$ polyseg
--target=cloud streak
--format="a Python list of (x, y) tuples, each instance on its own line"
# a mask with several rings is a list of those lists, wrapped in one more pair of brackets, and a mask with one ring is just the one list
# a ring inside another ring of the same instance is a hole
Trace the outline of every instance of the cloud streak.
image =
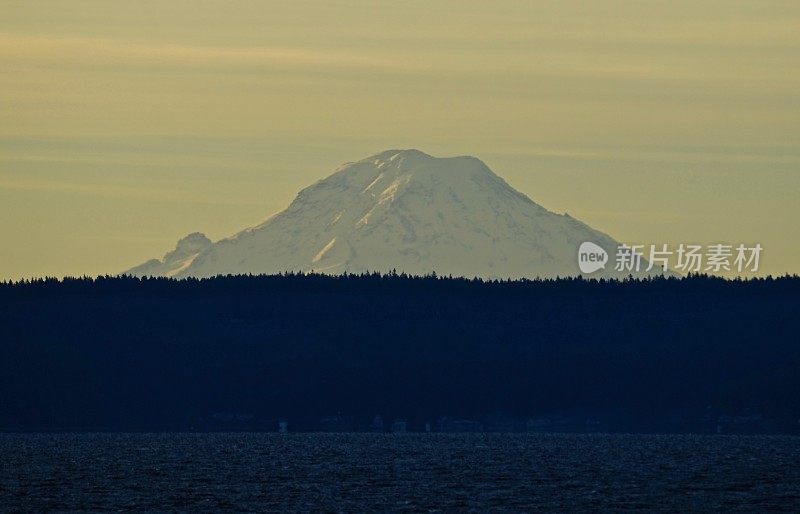
[[(133, 68), (143, 70), (163, 69), (168, 70), (195, 69), (211, 71), (246, 70), (252, 73), (283, 70), (308, 71), (377, 72), (383, 74), (423, 74), (430, 76), (508, 74), (525, 77), (597, 78), (601, 79), (724, 82), (773, 79), (797, 83), (797, 78), (774, 66), (765, 66), (758, 60), (740, 60), (736, 69), (712, 56), (699, 55), (665, 54), (655, 60), (651, 51), (621, 51), (604, 47), (574, 48), (559, 43), (580, 41), (590, 44), (602, 40), (599, 34), (562, 33), (547, 44), (537, 44), (536, 39), (512, 46), (487, 44), (477, 53), (445, 47), (438, 49), (434, 39), (425, 49), (399, 42), (388, 49), (317, 47), (302, 47), (263, 45), (255, 46), (211, 46), (170, 43), (146, 43), (107, 38), (37, 35), (0, 32), (0, 61), (23, 68), (78, 69), (84, 71)], [(689, 42), (674, 38), (629, 34), (615, 37), (629, 48), (635, 48), (639, 42)], [(790, 52), (786, 56), (772, 55), (773, 60), (797, 63), (797, 54)], [(715, 44), (737, 43), (726, 39)]]
[(63, 37), (0, 33), (0, 58), (9, 61), (46, 64), (51, 65), (84, 62), (99, 64), (130, 64), (164, 66), (266, 66), (335, 68), (340, 69), (372, 69), (391, 66), (379, 56), (361, 53), (330, 50), (313, 50), (300, 48), (259, 46), (255, 47), (215, 47), (175, 44), (153, 44), (84, 37)]

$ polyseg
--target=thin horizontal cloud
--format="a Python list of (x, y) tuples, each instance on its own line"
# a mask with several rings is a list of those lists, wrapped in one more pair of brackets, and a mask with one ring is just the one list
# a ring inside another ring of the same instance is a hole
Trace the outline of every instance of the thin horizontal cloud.
[(797, 147), (790, 147), (788, 153), (785, 148), (763, 149), (759, 151), (743, 151), (739, 148), (733, 147), (716, 151), (692, 149), (664, 149), (641, 147), (607, 148), (600, 150), (588, 150), (557, 148), (535, 148), (527, 147), (523, 149), (512, 150), (494, 155), (535, 158), (542, 157), (595, 161), (624, 162), (661, 162), (684, 163), (711, 163), (800, 164), (800, 157), (797, 153)]
[(157, 69), (176, 70), (189, 69), (213, 71), (244, 70), (256, 73), (266, 70), (316, 70), (378, 72), (385, 74), (413, 74), (431, 76), (463, 76), (483, 77), (499, 74), (531, 78), (541, 77), (704, 82), (719, 81), (728, 84), (753, 78), (760, 83), (771, 78), (796, 83), (781, 67), (766, 67), (760, 62), (738, 63), (736, 67), (707, 58), (674, 57), (654, 60), (651, 55), (637, 52), (621, 54), (597, 48), (590, 51), (561, 46), (556, 42), (550, 45), (522, 45), (509, 52), (509, 48), (486, 46), (477, 54), (467, 50), (437, 49), (434, 42), (425, 47), (381, 49), (325, 48), (323, 44), (313, 48), (270, 46), (209, 46), (168, 43), (146, 43), (113, 39), (34, 35), (0, 32), (0, 61), (7, 65), (14, 64), (18, 69), (44, 68), (50, 71), (61, 68), (86, 71), (106, 71), (110, 69)]
[(244, 205), (243, 201), (229, 202), (193, 195), (187, 192), (178, 191), (171, 188), (157, 189), (149, 189), (99, 184), (69, 182), (4, 179), (0, 178), (0, 190), (17, 191), (48, 192), (75, 195), (86, 195), (117, 198), (127, 198), (207, 205)]
[(261, 65), (312, 66), (342, 68), (377, 68), (390, 65), (380, 57), (351, 52), (280, 47), (213, 47), (175, 44), (152, 44), (86, 37), (62, 37), (0, 33), (0, 58), (7, 60), (36, 60), (47, 63), (62, 63), (64, 59), (102, 63), (124, 63), (186, 65)]

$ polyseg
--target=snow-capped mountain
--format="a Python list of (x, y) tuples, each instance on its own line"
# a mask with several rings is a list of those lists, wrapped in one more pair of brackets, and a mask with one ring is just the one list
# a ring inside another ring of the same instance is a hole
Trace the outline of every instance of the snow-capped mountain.
[[(334, 174), (302, 190), (288, 208), (259, 225), (212, 244), (202, 233), (188, 236), (160, 261), (153, 260), (126, 272), (138, 276), (149, 275), (206, 277), (221, 274), (272, 274), (287, 271), (317, 272), (329, 274), (396, 271), (419, 275), (434, 272), (440, 275), (493, 278), (546, 277), (578, 275), (577, 254), (581, 242), (591, 241), (605, 248), (612, 260), (617, 242), (570, 216), (552, 213), (517, 191), (475, 157), (436, 158), (416, 150), (389, 150), (353, 163), (342, 165)], [(616, 276), (612, 264), (591, 276)]]

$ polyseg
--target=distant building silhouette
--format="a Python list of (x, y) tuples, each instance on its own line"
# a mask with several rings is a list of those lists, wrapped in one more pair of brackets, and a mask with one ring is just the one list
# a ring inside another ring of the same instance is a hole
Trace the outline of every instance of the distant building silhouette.
[(408, 428), (408, 424), (406, 421), (398, 420), (393, 422), (392, 427), (392, 432), (395, 433), (406, 433)]

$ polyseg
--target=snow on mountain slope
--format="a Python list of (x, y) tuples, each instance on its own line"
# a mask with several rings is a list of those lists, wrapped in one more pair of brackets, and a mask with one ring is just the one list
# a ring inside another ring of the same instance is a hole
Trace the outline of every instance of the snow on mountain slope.
[[(169, 254), (164, 261), (152, 261), (127, 272), (134, 275), (160, 275), (206, 277), (221, 274), (269, 274), (292, 271), (338, 274), (346, 272), (389, 271), (489, 278), (547, 277), (577, 275), (577, 249), (583, 241), (592, 241), (605, 248), (612, 259), (617, 242), (571, 217), (550, 212), (515, 190), (478, 159), (471, 157), (436, 158), (415, 150), (390, 150), (341, 167), (332, 175), (302, 190), (288, 208), (259, 225), (200, 249), (198, 253), (179, 262)], [(615, 276), (610, 267), (592, 276)]]
[(126, 274), (137, 276), (173, 276), (189, 267), (193, 261), (200, 253), (214, 244), (203, 234), (199, 233), (192, 233), (178, 241), (175, 249), (167, 253), (161, 260), (153, 259), (126, 272)]

